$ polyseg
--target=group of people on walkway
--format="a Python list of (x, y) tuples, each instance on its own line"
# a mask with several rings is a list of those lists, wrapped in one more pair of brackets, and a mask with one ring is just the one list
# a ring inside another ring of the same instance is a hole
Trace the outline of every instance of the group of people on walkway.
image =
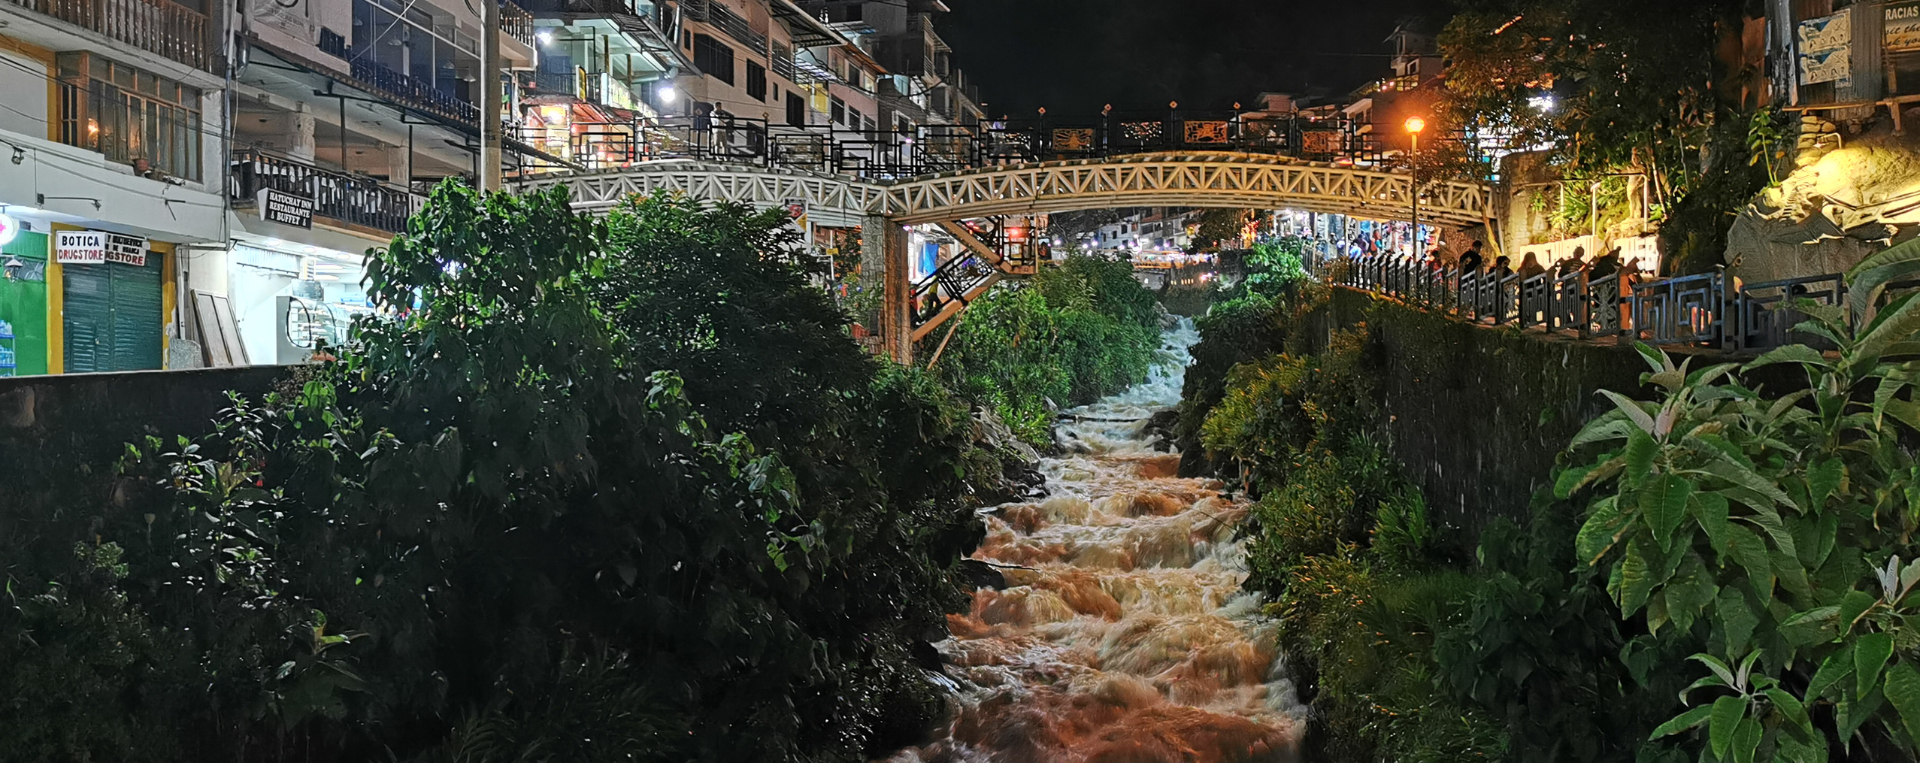
[(1398, 259), (1439, 272), (1454, 265), (1460, 277), (1489, 275), (1502, 280), (1516, 275), (1523, 279), (1549, 273), (1557, 279), (1584, 270), (1590, 279), (1611, 276), (1625, 269), (1629, 277), (1637, 279), (1644, 277), (1636, 263), (1623, 262), (1619, 248), (1615, 248), (1601, 255), (1589, 257), (1583, 247), (1576, 247), (1570, 256), (1543, 265), (1539, 254), (1529, 251), (1523, 255), (1520, 265), (1516, 269), (1508, 256), (1498, 255), (1488, 262), (1484, 241), (1476, 240), (1456, 258), (1448, 258), (1439, 246), (1418, 257), (1403, 256)]

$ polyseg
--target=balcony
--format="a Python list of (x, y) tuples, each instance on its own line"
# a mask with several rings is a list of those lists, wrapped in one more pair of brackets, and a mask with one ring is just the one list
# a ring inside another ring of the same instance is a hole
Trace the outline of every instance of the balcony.
[(535, 46), (535, 33), (533, 16), (525, 9), (511, 0), (496, 0), (500, 3), (501, 17), (501, 30), (508, 36), (521, 42), (531, 48)]
[(683, 16), (689, 20), (704, 22), (716, 28), (757, 53), (764, 54), (768, 51), (768, 39), (765, 34), (754, 32), (746, 20), (723, 5), (707, 0), (685, 0), (682, 6)]
[(257, 191), (268, 189), (314, 199), (314, 216), (342, 225), (387, 233), (403, 233), (418, 198), (407, 191), (369, 178), (323, 169), (301, 161), (256, 150), (235, 152), (229, 175), (229, 199), (237, 209), (255, 205)]
[(164, 0), (5, 0), (16, 5), (100, 34), (111, 39), (204, 71), (216, 72), (215, 50), (210, 40), (208, 19), (205, 15)]
[(345, 57), (351, 61), (351, 77), (371, 87), (370, 88), (409, 106), (446, 118), (469, 124), (478, 123), (478, 108), (466, 99), (438, 89), (431, 83), (425, 82), (393, 70), (380, 63), (362, 58), (353, 58), (349, 47)]

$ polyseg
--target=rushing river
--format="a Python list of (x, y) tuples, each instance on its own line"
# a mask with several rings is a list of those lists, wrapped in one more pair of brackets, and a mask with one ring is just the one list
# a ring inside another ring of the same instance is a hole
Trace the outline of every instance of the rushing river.
[[(958, 686), (955, 712), (944, 739), (892, 757), (892, 763), (1206, 763), (1218, 761), (1294, 761), (1304, 712), (1281, 668), (1270, 627), (1261, 627), (1258, 599), (1238, 590), (1246, 575), (1244, 546), (1233, 535), (1246, 507), (1222, 496), (1218, 481), (1177, 478), (1178, 454), (1155, 453), (1143, 431), (1148, 415), (1179, 403), (1184, 368), (1169, 363), (1146, 382), (1121, 394), (1069, 412), (1076, 420), (1062, 421), (1063, 438), (1082, 452), (1042, 460), (1049, 494), (1040, 502), (1007, 504), (985, 514), (989, 535), (974, 557), (1000, 568), (1007, 587), (977, 591), (970, 614), (949, 616), (952, 638), (938, 645)], [(1189, 322), (1166, 334), (1167, 350), (1183, 361), (1196, 336)]]

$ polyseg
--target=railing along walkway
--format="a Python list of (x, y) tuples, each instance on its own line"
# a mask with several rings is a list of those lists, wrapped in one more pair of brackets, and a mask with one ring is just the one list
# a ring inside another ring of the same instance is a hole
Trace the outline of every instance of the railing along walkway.
[(1544, 272), (1529, 276), (1497, 271), (1464, 271), (1452, 266), (1435, 267), (1406, 257), (1364, 256), (1322, 262), (1310, 257), (1316, 277), (1330, 283), (1393, 297), (1409, 305), (1483, 325), (1506, 326), (1588, 339), (1638, 340), (1658, 345), (1685, 345), (1753, 353), (1790, 343), (1821, 344), (1818, 338), (1791, 331), (1806, 316), (1786, 306), (1791, 299), (1808, 298), (1822, 304), (1841, 305), (1847, 297), (1844, 277), (1836, 274), (1744, 285), (1722, 272), (1672, 278), (1644, 280), (1628, 269), (1594, 275), (1586, 268)]

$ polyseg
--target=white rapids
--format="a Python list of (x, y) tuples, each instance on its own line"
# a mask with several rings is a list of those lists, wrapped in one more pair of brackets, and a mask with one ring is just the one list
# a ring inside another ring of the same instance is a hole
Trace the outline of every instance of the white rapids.
[(896, 754), (888, 763), (1187, 763), (1294, 761), (1306, 714), (1281, 666), (1271, 627), (1259, 617), (1259, 597), (1239, 591), (1247, 572), (1244, 546), (1233, 534), (1247, 507), (1223, 496), (1219, 481), (1176, 477), (1179, 454), (1154, 452), (1143, 431), (1150, 414), (1179, 404), (1188, 348), (1199, 339), (1190, 320), (1164, 335), (1170, 361), (1125, 392), (1067, 412), (1060, 434), (1076, 453), (1041, 460), (1049, 494), (1037, 503), (1009, 503), (985, 513), (988, 536), (973, 558), (998, 566), (1007, 580), (1005, 590), (979, 589), (968, 614), (948, 616), (952, 637), (937, 645), (960, 686), (946, 733), (933, 743)]

